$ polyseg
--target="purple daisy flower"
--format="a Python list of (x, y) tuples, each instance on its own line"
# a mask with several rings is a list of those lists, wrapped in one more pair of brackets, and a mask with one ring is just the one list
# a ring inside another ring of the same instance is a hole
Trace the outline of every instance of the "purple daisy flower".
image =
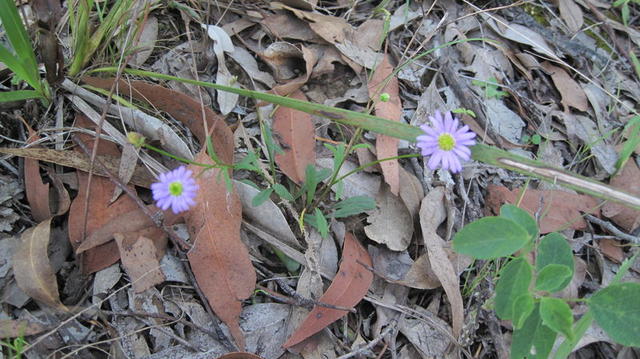
[(444, 119), (440, 111), (436, 111), (434, 117), (429, 117), (433, 127), (425, 125), (420, 126), (426, 135), (417, 136), (417, 146), (421, 148), (421, 152), (423, 156), (431, 156), (428, 162), (428, 167), (434, 170), (440, 167), (455, 173), (461, 171), (462, 167), (461, 160), (466, 161), (470, 159), (471, 152), (468, 146), (475, 145), (475, 140), (476, 134), (465, 125), (458, 129), (459, 121), (457, 118), (453, 118), (450, 112), (445, 112)]
[(198, 187), (193, 177), (193, 172), (184, 166), (178, 168), (169, 172), (160, 174), (158, 182), (151, 184), (153, 198), (156, 202), (157, 206), (163, 210), (167, 210), (170, 207), (175, 214), (188, 210), (190, 207), (195, 205), (195, 199)]

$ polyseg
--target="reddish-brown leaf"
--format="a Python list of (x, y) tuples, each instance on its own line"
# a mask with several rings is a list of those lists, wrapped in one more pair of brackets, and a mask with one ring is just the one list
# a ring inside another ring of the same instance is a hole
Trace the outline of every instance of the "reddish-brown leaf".
[[(112, 204), (109, 204), (115, 187), (109, 179), (93, 175), (89, 194), (88, 209), (85, 210), (85, 200), (88, 184), (88, 173), (77, 172), (79, 186), (78, 194), (71, 204), (69, 216), (69, 238), (72, 246), (76, 247), (96, 230), (123, 213), (134, 211), (138, 208), (134, 201), (127, 196), (122, 196)], [(84, 252), (82, 259), (82, 267), (85, 274), (89, 274), (107, 267), (119, 260), (119, 253), (117, 245), (113, 240)], [(116, 146), (111, 142), (99, 140), (98, 153), (118, 156), (119, 152)], [(79, 114), (76, 118), (76, 126), (90, 128), (90, 121)], [(93, 147), (94, 138), (87, 135), (78, 135), (89, 148)], [(86, 213), (86, 229), (84, 228), (85, 220)]]
[(22, 234), (20, 244), (13, 257), (13, 268), (16, 282), (20, 288), (30, 297), (40, 302), (59, 310), (66, 310), (66, 307), (60, 302), (56, 277), (48, 258), (48, 248), (50, 236), (51, 217), (36, 226), (26, 231)]
[[(399, 87), (397, 78), (393, 74), (393, 67), (390, 62), (388, 56), (385, 56), (383, 61), (376, 69), (368, 85), (369, 95), (374, 102), (376, 115), (394, 121), (400, 121), (402, 117), (402, 106), (399, 95)], [(398, 139), (393, 137), (378, 134), (376, 141), (376, 150), (378, 160), (398, 156)], [(380, 163), (385, 181), (390, 187), (392, 193), (398, 196), (399, 190), (399, 164), (396, 158), (395, 160), (384, 161)], [(390, 97), (388, 101), (384, 102), (380, 100), (380, 94), (387, 93)]]
[[(44, 184), (40, 174), (39, 161), (32, 159), (26, 158), (24, 162), (25, 190), (27, 199), (31, 208), (32, 215), (37, 222), (40, 222), (51, 217), (51, 213), (49, 205), (49, 184)], [(32, 143), (38, 139), (36, 133), (30, 128), (28, 128), (30, 137), (27, 142)]]
[[(116, 216), (112, 216), (109, 222), (105, 223), (100, 227), (93, 230), (90, 235), (85, 238), (76, 249), (76, 253), (79, 254), (91, 249), (102, 245), (114, 239), (114, 233), (123, 233), (134, 232), (151, 227), (155, 227), (153, 221), (143, 212), (137, 208), (131, 211), (122, 213)], [(157, 211), (159, 209), (152, 205), (147, 206), (153, 211)]]
[[(631, 232), (640, 225), (640, 211), (632, 209), (614, 202), (606, 202), (602, 209), (603, 215), (611, 219), (615, 223), (625, 229), (626, 231)], [(614, 187), (618, 188), (633, 195), (640, 195), (640, 170), (635, 162), (632, 160), (627, 162), (620, 172), (611, 180), (610, 184)]]
[[(351, 233), (347, 233), (344, 241), (343, 256), (338, 273), (328, 289), (319, 300), (319, 302), (347, 308), (355, 306), (366, 294), (373, 280), (373, 274), (367, 267), (372, 267), (371, 259), (368, 253)], [(315, 306), (299, 327), (283, 345), (285, 349), (301, 342), (347, 314), (347, 311), (323, 307)]]
[(159, 260), (166, 247), (166, 237), (161, 229), (154, 227), (150, 227), (147, 229), (135, 232), (124, 233), (116, 233), (114, 237), (119, 248), (122, 264), (130, 278), (134, 291), (138, 293), (142, 292), (152, 287), (157, 284), (164, 282), (165, 276), (161, 270)]
[[(199, 188), (195, 206), (184, 216), (194, 245), (187, 255), (197, 282), (216, 315), (227, 325), (239, 349), (243, 351), (245, 344), (244, 337), (238, 322), (242, 301), (250, 297), (255, 287), (256, 277), (247, 249), (240, 239), (240, 227), (242, 220), (241, 205), (237, 192), (228, 193), (219, 169), (208, 170), (196, 177)], [(202, 163), (213, 163), (204, 151), (196, 156), (196, 161)], [(201, 170), (192, 166), (193, 172)]]
[[(205, 144), (205, 134), (203, 122), (203, 111), (199, 102), (182, 93), (165, 88), (161, 86), (139, 81), (128, 81), (121, 80), (117, 83), (121, 96), (130, 96), (140, 101), (151, 103), (154, 107), (166, 112), (189, 128), (193, 134), (197, 137), (201, 144)], [(204, 107), (204, 114), (213, 140), (213, 146), (216, 153), (225, 163), (231, 163), (233, 158), (233, 134), (221, 117), (208, 107)], [(104, 79), (89, 77), (85, 77), (81, 80), (89, 85), (105, 89), (110, 89), (114, 79)]]
[[(576, 194), (558, 190), (539, 190), (527, 189), (521, 202), (519, 207), (524, 209), (535, 218), (537, 212), (540, 217), (540, 233), (548, 233), (569, 228), (580, 230), (586, 228), (586, 222), (582, 217), (582, 213), (588, 213), (599, 216), (600, 212), (597, 201), (592, 197), (585, 195)], [(488, 194), (486, 200), (486, 205), (494, 214), (498, 214), (501, 206), (506, 203), (515, 204), (519, 199), (522, 189), (520, 188), (515, 188), (511, 191), (504, 186), (490, 185), (488, 188)]]
[[(283, 153), (276, 154), (275, 160), (278, 165), (284, 174), (288, 176), (291, 180), (299, 184), (303, 183), (305, 179), (305, 171), (308, 165), (315, 165), (315, 131), (311, 115), (306, 113), (281, 106), (275, 112), (273, 116), (273, 126), (274, 134), (280, 145), (283, 150)], [(306, 101), (306, 97), (302, 92), (298, 90), (289, 97)]]

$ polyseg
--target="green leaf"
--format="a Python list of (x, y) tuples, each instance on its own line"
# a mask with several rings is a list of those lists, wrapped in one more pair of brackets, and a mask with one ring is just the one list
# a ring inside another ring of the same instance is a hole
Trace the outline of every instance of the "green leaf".
[(539, 272), (536, 280), (535, 289), (539, 291), (544, 291), (552, 293), (562, 290), (570, 281), (573, 274), (571, 269), (565, 265), (557, 264), (550, 264), (546, 266)]
[(573, 316), (570, 307), (564, 300), (550, 297), (542, 297), (540, 304), (540, 314), (544, 325), (559, 333), (560, 333), (570, 339), (574, 338), (574, 335), (572, 327), (573, 323)]
[(510, 255), (524, 246), (530, 240), (530, 236), (524, 228), (511, 220), (499, 217), (484, 217), (465, 226), (455, 235), (453, 242), (453, 248), (458, 252), (472, 257), (478, 259), (493, 259)]
[(0, 102), (4, 102), (17, 101), (35, 98), (42, 98), (41, 94), (36, 91), (32, 90), (20, 90), (18, 91), (0, 92)]
[(335, 218), (342, 218), (347, 217), (365, 212), (376, 208), (376, 203), (374, 199), (370, 197), (366, 196), (354, 196), (341, 201), (335, 204), (334, 208), (336, 209), (332, 216)]
[(233, 182), (230, 175), (230, 171), (223, 169), (221, 172), (223, 176), (227, 193), (232, 193), (233, 191)]
[(500, 209), (500, 217), (512, 220), (516, 223), (525, 228), (530, 235), (532, 239), (538, 236), (538, 226), (535, 220), (527, 211), (520, 208), (514, 205), (510, 204), (504, 204)]
[(301, 265), (301, 264), (292, 259), (285, 254), (280, 250), (273, 246), (271, 248), (279, 259), (285, 266), (290, 273), (297, 273)]
[[(625, 142), (620, 152), (618, 161), (616, 163), (616, 170), (619, 171), (621, 170), (636, 148), (640, 143), (640, 116), (634, 116), (625, 126), (624, 132), (625, 131), (629, 130), (628, 138)], [(636, 64), (636, 68), (640, 76), (640, 63)], [(634, 54), (634, 58), (638, 61)]]
[(530, 292), (526, 292), (518, 297), (513, 301), (513, 324), (514, 328), (521, 328), (525, 321), (531, 314), (533, 310), (535, 305), (533, 296)]
[(628, 22), (630, 15), (630, 9), (628, 3), (624, 3), (621, 9), (621, 13), (624, 25), (627, 26), (628, 26)]
[(328, 231), (329, 229), (327, 221), (320, 209), (316, 208), (315, 211), (316, 227), (320, 234), (321, 234), (322, 238), (327, 238), (328, 236)]
[(586, 331), (591, 325), (593, 321), (593, 314), (591, 310), (587, 310), (574, 326), (574, 333), (575, 335), (573, 339), (566, 338), (559, 347), (556, 353), (555, 358), (560, 359), (566, 359), (573, 351), (573, 349), (584, 335)]
[(287, 190), (287, 188), (282, 185), (278, 183), (274, 183), (272, 187), (278, 195), (279, 196), (284, 199), (291, 201), (295, 200), (294, 199), (293, 195)]
[(521, 328), (515, 329), (512, 336), (511, 355), (511, 359), (532, 358), (547, 359), (553, 347), (557, 334), (552, 330), (542, 324), (542, 320), (540, 316), (539, 309), (540, 305), (536, 304), (534, 309), (524, 323)]
[(564, 236), (555, 232), (554, 233), (550, 233), (543, 237), (537, 249), (536, 266), (537, 273), (541, 273), (544, 267), (551, 264), (557, 264), (566, 266), (570, 271), (570, 276), (566, 278), (558, 287), (563, 288), (567, 286), (570, 282), (574, 272), (574, 263), (573, 252), (566, 240)]
[(252, 200), (252, 206), (255, 207), (259, 206), (265, 202), (270, 196), (273, 192), (273, 188), (267, 188), (258, 193)]
[(40, 89), (40, 79), (38, 71), (38, 67), (31, 41), (27, 33), (15, 4), (12, 0), (0, 0), (0, 20), (7, 36), (24, 70), (25, 74), (24, 79), (35, 89)]
[(513, 260), (509, 263), (501, 270), (500, 277), (496, 285), (495, 292), (495, 309), (497, 316), (501, 319), (505, 320), (514, 318), (514, 308), (513, 303), (522, 295), (528, 293), (528, 288), (532, 278), (532, 267), (524, 258), (520, 257)]
[(257, 157), (255, 153), (253, 152), (249, 152), (243, 159), (234, 165), (234, 168), (238, 170), (248, 170), (258, 172), (260, 172), (260, 168), (255, 165), (256, 160), (257, 162)]
[(636, 283), (621, 283), (614, 284), (597, 292), (590, 298), (588, 303), (596, 321), (601, 328), (614, 340), (619, 343), (626, 346), (640, 346), (640, 284)]
[(538, 134), (533, 134), (531, 138), (531, 143), (535, 145), (539, 145), (542, 141), (542, 137)]
[(303, 185), (303, 187), (306, 191), (307, 198), (306, 199), (307, 206), (310, 205), (314, 197), (318, 184), (325, 179), (331, 175), (331, 170), (323, 168), (319, 171), (312, 165), (308, 165), (305, 172), (305, 182)]

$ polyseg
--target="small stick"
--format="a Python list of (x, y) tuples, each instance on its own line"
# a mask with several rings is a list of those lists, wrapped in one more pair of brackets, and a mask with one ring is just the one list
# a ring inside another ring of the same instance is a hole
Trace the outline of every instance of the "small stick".
[(383, 331), (378, 337), (372, 340), (364, 346), (361, 346), (355, 350), (339, 357), (336, 359), (346, 359), (362, 354), (368, 350), (369, 350), (375, 346), (387, 336), (391, 331), (395, 329), (395, 325), (398, 323), (394, 319)]
[(586, 214), (585, 217), (589, 222), (596, 224), (602, 227), (613, 234), (621, 239), (629, 241), (636, 244), (640, 244), (640, 238), (626, 233), (617, 228), (616, 226), (609, 222), (598, 218), (590, 214)]

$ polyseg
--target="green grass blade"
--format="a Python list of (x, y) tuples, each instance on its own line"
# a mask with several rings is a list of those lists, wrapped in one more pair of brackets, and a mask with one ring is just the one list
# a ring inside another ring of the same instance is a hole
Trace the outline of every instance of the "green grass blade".
[[(416, 137), (423, 133), (420, 128), (406, 124), (362, 113), (265, 93), (231, 87), (145, 71), (127, 69), (126, 72), (130, 74), (149, 77), (164, 80), (172, 80), (216, 89), (287, 107), (314, 115), (327, 118), (338, 123), (360, 127), (367, 130), (414, 142)], [(640, 209), (640, 198), (588, 178), (564, 170), (549, 166), (545, 163), (529, 159), (483, 144), (479, 144), (472, 147), (472, 159), (514, 171), (550, 182), (559, 184), (596, 197), (614, 201), (635, 209)], [(117, 72), (117, 67), (107, 67), (94, 70), (93, 72)]]
[[(172, 80), (212, 88), (237, 94), (259, 100), (283, 106), (315, 115), (327, 118), (342, 124), (362, 127), (368, 130), (411, 141), (415, 141), (415, 137), (423, 133), (419, 128), (405, 124), (366, 114), (290, 98), (254, 91), (220, 85), (213, 83), (204, 82), (176, 77), (147, 71), (126, 69), (126, 72), (135, 75), (150, 77), (163, 80)], [(107, 67), (93, 70), (93, 72), (117, 72), (117, 67)]]
[(629, 130), (628, 140), (624, 144), (620, 152), (618, 161), (616, 163), (616, 172), (619, 172), (624, 166), (636, 148), (640, 143), (640, 116), (635, 116), (626, 124), (624, 131)]
[(18, 91), (0, 92), (0, 102), (6, 102), (17, 101), (35, 98), (42, 98), (42, 96), (39, 92), (32, 90), (20, 90)]
[(0, 19), (6, 32), (7, 36), (17, 55), (24, 67), (27, 76), (23, 79), (36, 89), (40, 88), (39, 81), (38, 66), (32, 45), (13, 0), (0, 0)]
[(13, 73), (21, 79), (27, 79), (29, 75), (25, 69), (22, 63), (18, 57), (13, 54), (5, 47), (0, 45), (0, 62), (4, 63)]

